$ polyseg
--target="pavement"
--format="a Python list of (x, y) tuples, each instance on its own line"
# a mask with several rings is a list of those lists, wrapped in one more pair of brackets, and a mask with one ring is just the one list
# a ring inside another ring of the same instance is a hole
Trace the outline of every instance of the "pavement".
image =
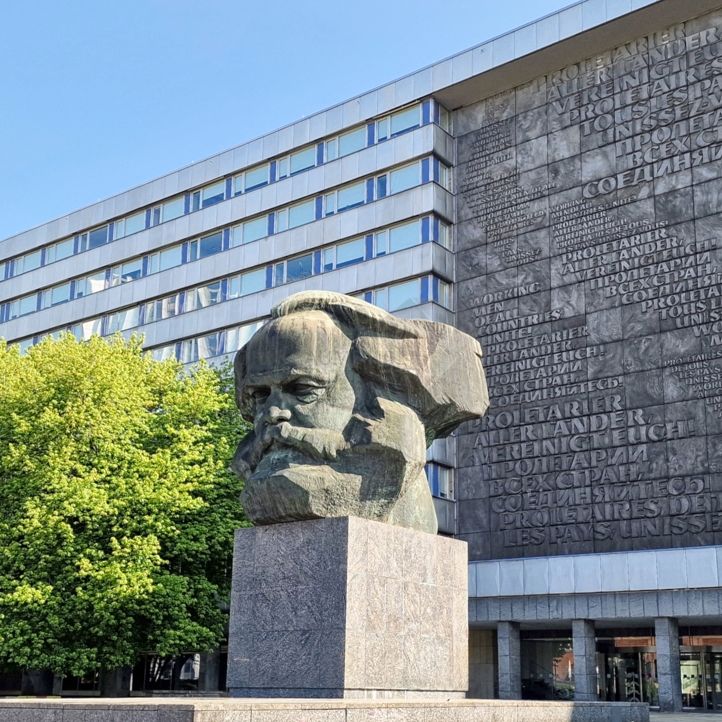
[(650, 711), (650, 722), (722, 722), (722, 711), (718, 712), (713, 712), (689, 710), (688, 711), (669, 713), (662, 713), (655, 711)]

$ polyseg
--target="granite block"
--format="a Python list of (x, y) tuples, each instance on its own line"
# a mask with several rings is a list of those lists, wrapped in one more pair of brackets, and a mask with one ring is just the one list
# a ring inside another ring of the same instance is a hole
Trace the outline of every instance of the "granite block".
[(466, 543), (460, 541), (354, 517), (330, 518), (238, 530), (236, 553), (248, 555), (234, 564), (229, 635), (228, 687), (233, 696), (361, 697), (385, 694), (405, 695), (418, 692), (447, 696), (462, 695), (468, 685), (468, 584)]

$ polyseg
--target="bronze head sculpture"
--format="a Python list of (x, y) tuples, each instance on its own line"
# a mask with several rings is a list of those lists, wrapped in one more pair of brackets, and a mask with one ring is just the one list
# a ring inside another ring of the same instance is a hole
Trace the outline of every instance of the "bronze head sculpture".
[(274, 308), (271, 319), (238, 353), (235, 360), (236, 400), (244, 418), (253, 424), (253, 430), (239, 446), (232, 465), (247, 481), (242, 497), (248, 517), (258, 525), (331, 516), (358, 516), (435, 533), (438, 525), (425, 473), (426, 449), (433, 439), (447, 435), (462, 422), (483, 415), (489, 402), (478, 341), (450, 326), (434, 322), (402, 320), (362, 300), (336, 293), (314, 291), (295, 294)]

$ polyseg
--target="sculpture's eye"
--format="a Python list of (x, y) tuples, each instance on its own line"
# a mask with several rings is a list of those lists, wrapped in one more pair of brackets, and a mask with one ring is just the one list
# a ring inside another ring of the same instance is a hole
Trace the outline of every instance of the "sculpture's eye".
[(266, 387), (257, 387), (251, 391), (250, 395), (255, 405), (258, 406), (266, 402), (268, 398), (270, 393), (270, 389)]
[(324, 390), (324, 388), (314, 383), (298, 380), (293, 382), (292, 382), (285, 387), (285, 391), (294, 396), (302, 403), (308, 403), (315, 400), (320, 397)]

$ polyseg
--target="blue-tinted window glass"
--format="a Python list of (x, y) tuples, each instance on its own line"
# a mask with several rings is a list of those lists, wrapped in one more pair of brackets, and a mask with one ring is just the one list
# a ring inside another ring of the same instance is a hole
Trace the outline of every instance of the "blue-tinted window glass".
[(274, 274), (274, 285), (277, 286), (282, 285), (285, 281), (285, 264), (282, 262), (275, 265)]
[(339, 244), (336, 249), (336, 267), (339, 268), (359, 262), (364, 260), (365, 248), (365, 240), (362, 238)]
[(316, 149), (314, 145), (294, 153), (290, 157), (290, 170), (291, 174), (299, 172), (315, 166), (316, 162)]
[(132, 308), (127, 309), (109, 315), (107, 329), (109, 334), (133, 328), (138, 325), (139, 317), (139, 309), (137, 306)]
[(358, 151), (366, 147), (367, 134), (366, 125), (353, 131), (340, 135), (338, 141), (339, 155), (342, 156)]
[(311, 222), (315, 220), (315, 201), (313, 198), (312, 200), (290, 207), (289, 212), (288, 227), (291, 228)]
[(108, 225), (91, 230), (88, 235), (87, 249), (91, 249), (99, 247), (107, 243), (108, 237)]
[(415, 279), (389, 287), (388, 292), (388, 311), (395, 311), (421, 303), (420, 292), (420, 283), (419, 279)]
[(392, 137), (407, 130), (414, 128), (420, 125), (420, 117), (419, 106), (417, 105), (402, 111), (391, 115), (390, 124), (390, 131)]
[(366, 193), (365, 182), (362, 181), (353, 185), (338, 190), (337, 195), (337, 209), (339, 212), (345, 210), (364, 204), (366, 199)]
[(140, 212), (125, 218), (125, 235), (129, 235), (145, 229), (145, 218), (146, 214), (144, 210)]
[(308, 254), (287, 261), (286, 276), (286, 282), (291, 282), (303, 279), (312, 275), (313, 271), (313, 254)]
[(330, 248), (324, 249), (323, 254), (323, 271), (326, 272), (333, 270), (335, 266), (335, 257), (336, 259), (335, 250), (335, 246)]
[(167, 249), (160, 251), (159, 256), (159, 272), (181, 264), (182, 260), (182, 245), (178, 244)]
[(161, 222), (168, 221), (184, 215), (184, 196), (177, 196), (177, 197), (163, 203), (161, 207)]
[(225, 196), (225, 181), (223, 180), (201, 189), (201, 207), (204, 208), (214, 205), (224, 200)]
[(389, 173), (390, 193), (397, 193), (415, 186), (419, 184), (420, 180), (420, 172), (419, 163), (417, 162), (410, 165), (394, 170)]
[(221, 302), (221, 281), (218, 281), (196, 289), (194, 295), (196, 299), (196, 308), (202, 308)]
[(74, 246), (74, 242), (72, 238), (70, 238), (54, 244), (46, 249), (46, 263), (51, 263), (73, 255)]
[(15, 259), (13, 263), (13, 275), (18, 275), (35, 269), (41, 266), (42, 254), (41, 250), (37, 250)]
[(222, 241), (222, 232), (218, 232), (207, 236), (203, 237), (198, 240), (195, 253), (193, 257), (197, 259), (203, 258), (220, 252), (223, 250)]
[(242, 224), (242, 232), (241, 239), (242, 243), (248, 243), (262, 238), (268, 236), (268, 217), (264, 215), (258, 218), (246, 222)]
[(420, 233), (419, 221), (413, 221), (413, 222), (394, 227), (389, 230), (389, 244), (391, 252), (397, 251), (417, 245), (421, 242)]
[(262, 166), (248, 170), (244, 174), (244, 191), (248, 191), (265, 185), (269, 182), (269, 174), (270, 164), (265, 164)]
[(266, 286), (266, 272), (265, 268), (261, 268), (254, 271), (248, 272), (241, 275), (241, 288), (240, 295), (242, 296), (263, 290)]
[(376, 181), (377, 185), (377, 198), (384, 198), (387, 194), (387, 175), (383, 175), (378, 177)]
[(121, 283), (125, 283), (139, 279), (142, 275), (142, 259), (139, 258), (125, 263), (121, 268)]
[(70, 297), (71, 286), (70, 281), (51, 288), (50, 293), (49, 305), (54, 306), (69, 301)]

